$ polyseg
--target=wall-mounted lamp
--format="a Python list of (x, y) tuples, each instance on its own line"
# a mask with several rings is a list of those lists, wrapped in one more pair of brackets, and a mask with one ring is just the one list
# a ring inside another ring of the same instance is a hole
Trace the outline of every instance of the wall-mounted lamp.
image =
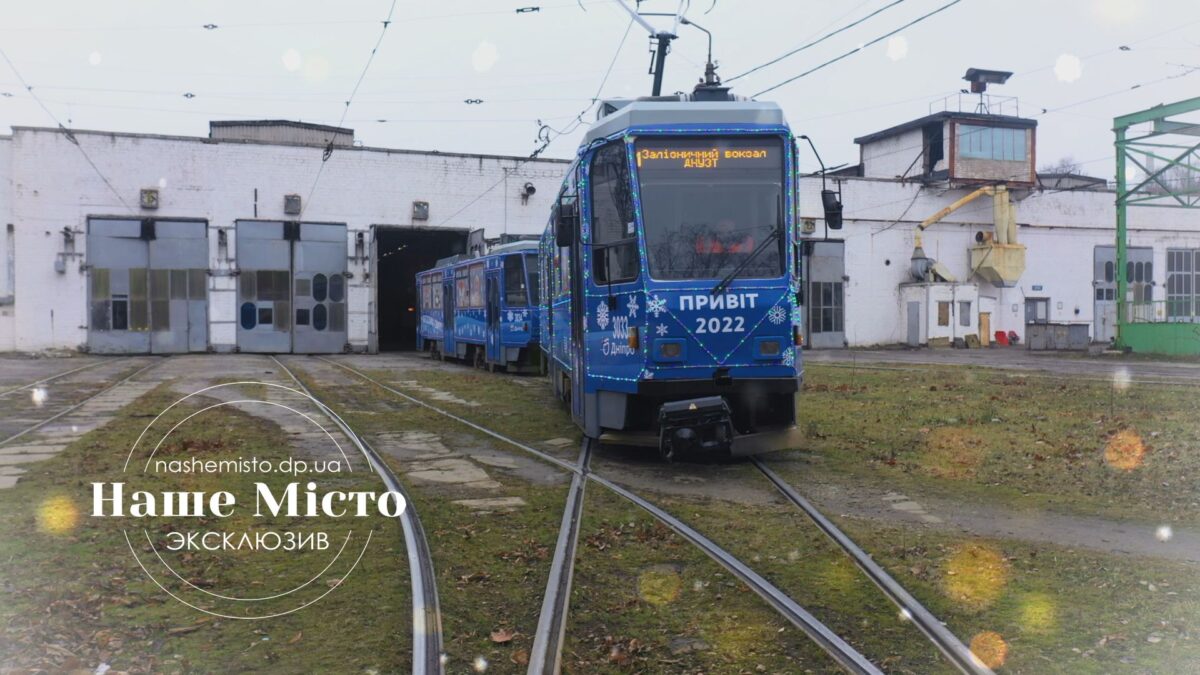
[(519, 194), (523, 205), (528, 203), (529, 198), (536, 193), (536, 187), (530, 182), (526, 182), (523, 186)]
[(229, 262), (231, 259), (229, 253), (228, 228), (217, 228), (217, 258)]
[(76, 252), (75, 247), (76, 240), (75, 233), (69, 226), (63, 228), (60, 233), (62, 236), (62, 248), (57, 254), (54, 264), (55, 273), (64, 274), (66, 271), (66, 259), (82, 255)]

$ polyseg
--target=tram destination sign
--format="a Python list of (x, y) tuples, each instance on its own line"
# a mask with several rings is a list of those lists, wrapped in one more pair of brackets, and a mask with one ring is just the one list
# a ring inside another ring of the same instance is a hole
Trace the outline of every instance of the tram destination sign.
[(779, 148), (768, 145), (757, 144), (753, 145), (722, 146), (718, 145), (700, 146), (670, 146), (654, 145), (639, 147), (636, 154), (637, 166), (648, 170), (691, 169), (699, 170), (712, 169), (745, 169), (776, 168), (780, 167)]

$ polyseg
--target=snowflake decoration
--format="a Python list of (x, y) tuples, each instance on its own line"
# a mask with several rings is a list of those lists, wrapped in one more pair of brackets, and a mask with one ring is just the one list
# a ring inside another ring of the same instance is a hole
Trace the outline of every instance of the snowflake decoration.
[(602, 301), (597, 307), (596, 316), (596, 320), (597, 324), (601, 330), (607, 329), (610, 321), (609, 308), (606, 301)]
[(652, 296), (648, 301), (646, 311), (651, 314), (656, 318), (658, 318), (662, 312), (666, 311), (666, 299), (656, 296)]
[(640, 306), (635, 295), (630, 295), (627, 304), (628, 314), (630, 318), (636, 318), (640, 307)]
[(787, 348), (784, 352), (782, 358), (783, 364), (786, 366), (793, 366), (795, 363), (795, 352), (793, 348)]
[(779, 325), (783, 323), (787, 317), (785, 310), (777, 305), (771, 308), (768, 312), (767, 317), (770, 322), (775, 325)]
[(794, 307), (791, 314), (792, 324), (798, 326), (803, 326), (803, 315), (802, 311), (800, 307)]
[(659, 323), (656, 328), (656, 334), (659, 336), (664, 336), (668, 333), (668, 329), (666, 325)]

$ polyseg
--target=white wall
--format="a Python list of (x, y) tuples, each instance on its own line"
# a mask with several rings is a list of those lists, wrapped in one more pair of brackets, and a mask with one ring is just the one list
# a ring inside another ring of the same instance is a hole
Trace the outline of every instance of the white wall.
[(12, 189), (11, 150), (11, 137), (0, 135), (0, 351), (12, 351), (15, 347), (15, 308), (11, 302), (14, 292), (13, 284), (15, 273), (12, 261), (15, 251), (9, 240), (13, 238), (8, 231), (12, 221), (10, 208)]
[[(956, 339), (964, 339), (969, 335), (978, 335), (979, 298), (977, 285), (969, 283), (906, 283), (900, 287), (900, 315), (905, 327), (905, 338), (907, 342), (907, 303), (912, 302), (918, 303), (920, 309), (918, 343), (924, 345), (935, 339), (943, 340), (950, 345)], [(949, 303), (948, 323), (944, 326), (938, 324), (940, 301)], [(971, 303), (966, 326), (961, 323), (960, 302)]]
[[(923, 243), (926, 254), (944, 264), (962, 282), (978, 282), (980, 299), (995, 299), (990, 331), (1011, 330), (1024, 338), (1024, 303), (1026, 296), (1050, 298), (1050, 321), (1092, 323), (1094, 314), (1093, 263), (1094, 247), (1115, 244), (1115, 195), (1111, 192), (1082, 191), (1017, 193), (1018, 240), (1027, 247), (1027, 268), (1016, 287), (1001, 289), (977, 278), (970, 278), (969, 253), (976, 232), (992, 228), (992, 200), (984, 196), (924, 231)], [(966, 189), (925, 188), (919, 184), (867, 178), (842, 178), (841, 183), (845, 208), (845, 228), (829, 236), (846, 240), (846, 339), (852, 347), (903, 343), (907, 336), (906, 318), (899, 285), (910, 281), (909, 266), (917, 223), (967, 193)], [(1155, 300), (1165, 299), (1165, 252), (1168, 247), (1200, 248), (1200, 210), (1129, 208), (1129, 245), (1154, 247)], [(815, 238), (822, 236), (819, 178), (801, 179), (801, 216), (819, 219)]]
[(920, 176), (924, 170), (923, 146), (924, 142), (923, 130), (919, 127), (902, 133), (865, 144), (861, 146), (861, 158), (865, 175), (890, 179), (902, 176)]
[[(143, 136), (75, 131), (79, 144), (113, 186), (111, 190), (61, 132), (48, 129), (15, 128), (12, 140), (12, 221), (16, 224), (18, 297), (16, 304), (16, 349), (76, 348), (86, 341), (86, 224), (88, 216), (180, 217), (208, 219), (210, 231), (210, 318), (214, 323), (209, 339), (215, 348), (230, 348), (235, 341), (232, 262), (217, 257), (217, 228), (231, 228), (237, 219), (297, 219), (283, 213), (283, 195), (298, 192), (306, 201), (302, 220), (348, 223), (350, 247), (356, 232), (368, 232), (371, 224), (410, 225), (413, 200), (430, 202), (430, 220), (414, 224), (486, 229), (488, 235), (542, 232), (566, 164), (555, 160), (534, 160), (515, 168), (520, 159), (339, 147), (326, 163), (312, 198), (308, 197), (321, 165), (321, 148), (173, 137)], [(366, 346), (369, 289), (363, 285), (367, 265), (350, 265), (354, 280), (349, 290), (349, 339), (355, 346)], [(61, 245), (64, 226), (78, 232), (76, 248), (85, 256), (70, 261), (65, 274), (55, 273), (53, 263)], [(160, 207), (152, 212), (137, 208), (140, 188), (160, 188)], [(527, 180), (538, 190), (524, 205), (518, 192)], [(236, 239), (229, 231), (229, 258), (236, 256)], [(503, 186), (504, 169), (510, 169), (507, 190)]]

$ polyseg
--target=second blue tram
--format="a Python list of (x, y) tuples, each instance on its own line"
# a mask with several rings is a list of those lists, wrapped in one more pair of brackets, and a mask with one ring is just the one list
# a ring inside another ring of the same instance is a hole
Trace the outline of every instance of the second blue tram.
[(719, 90), (710, 94), (605, 102), (605, 114), (589, 130), (568, 172), (541, 243), (542, 341), (553, 385), (586, 436), (616, 443), (655, 446), (668, 459), (685, 452), (708, 451), (744, 455), (796, 446), (795, 398), (801, 382), (800, 275), (796, 233), (796, 143), (780, 109), (776, 104), (736, 99)]
[(440, 358), (455, 358), (491, 370), (504, 369), (517, 372), (536, 370), (540, 361), (537, 307), (539, 300), (537, 242), (515, 242), (495, 247), (486, 254), (478, 257), (456, 256), (438, 261), (434, 268), (417, 274), (420, 310), (416, 348)]

